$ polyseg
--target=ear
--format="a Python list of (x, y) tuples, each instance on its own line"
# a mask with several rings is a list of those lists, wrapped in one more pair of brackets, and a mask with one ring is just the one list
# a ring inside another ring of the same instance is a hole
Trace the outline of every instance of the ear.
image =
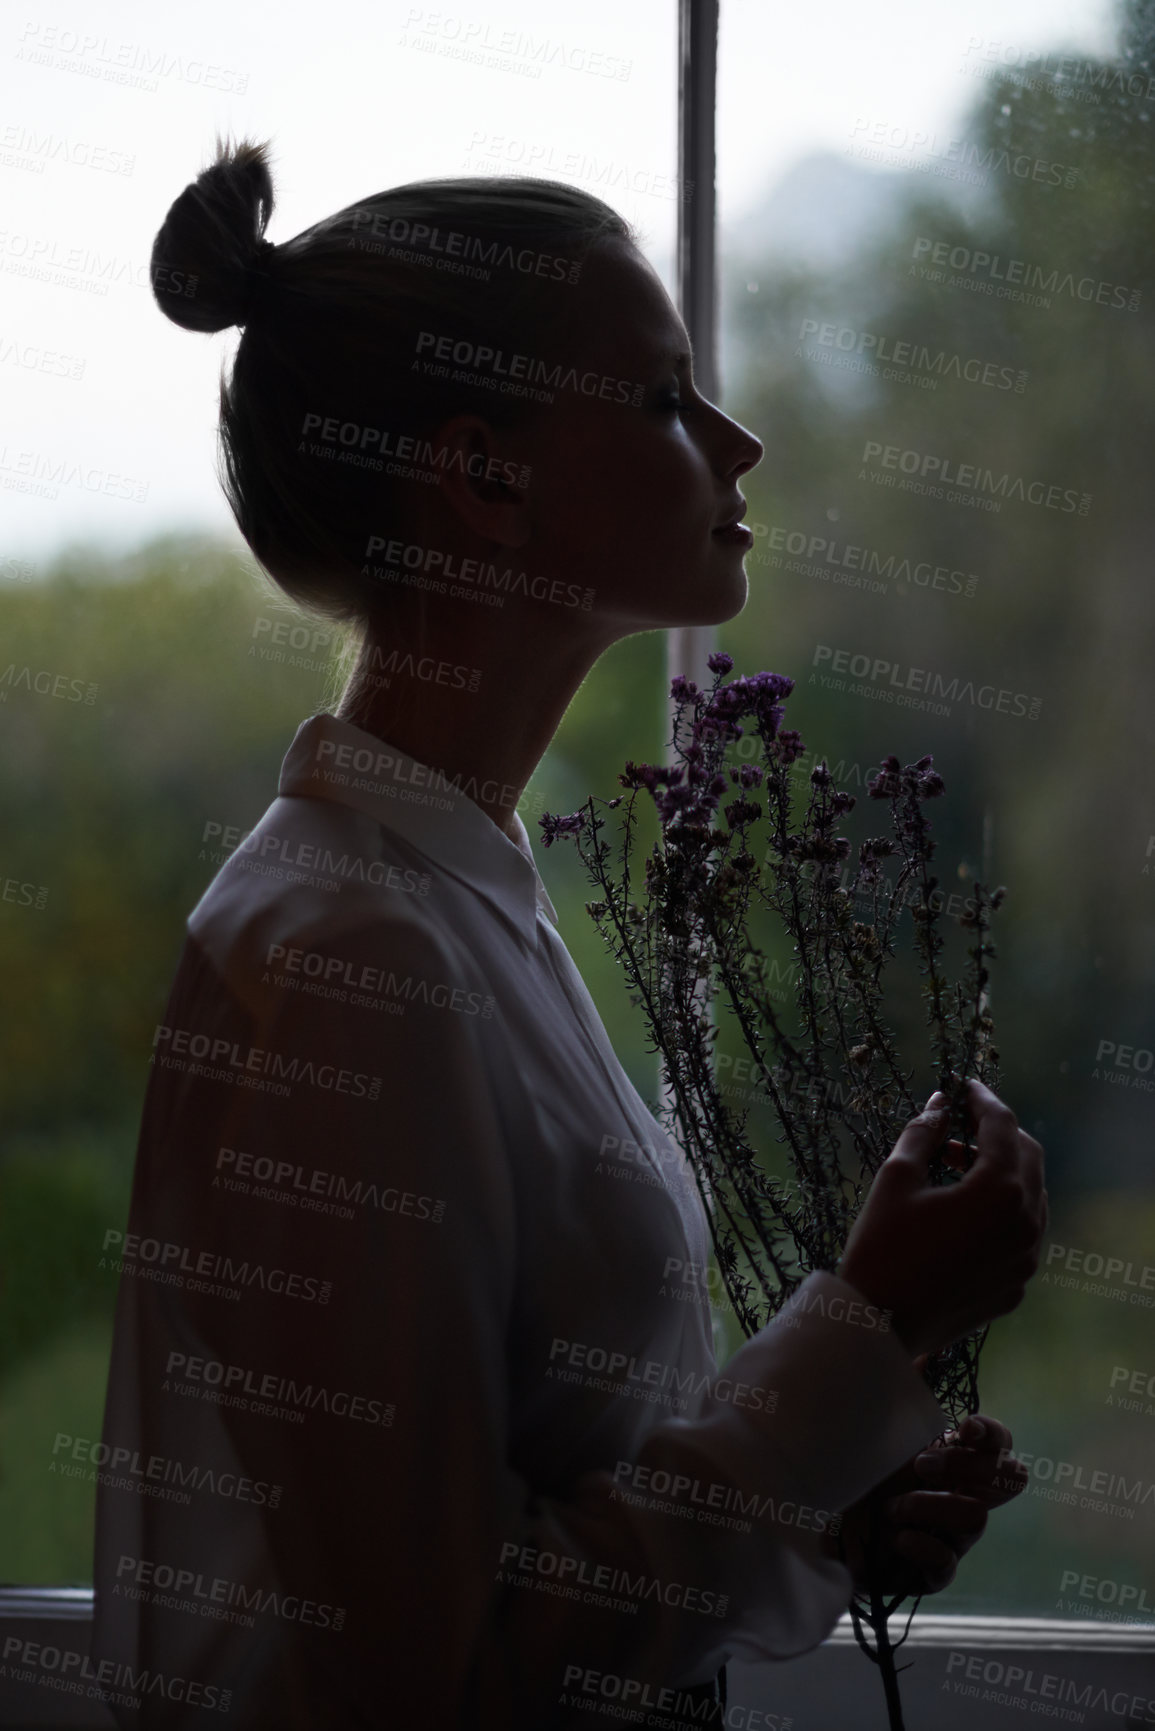
[(507, 547), (521, 547), (528, 541), (532, 528), (529, 503), (531, 488), (520, 481), (528, 479), (528, 469), (511, 435), (493, 428), (484, 418), (471, 414), (455, 416), (440, 426), (431, 441), (441, 479), (438, 488), (442, 503), (471, 531), (481, 537)]

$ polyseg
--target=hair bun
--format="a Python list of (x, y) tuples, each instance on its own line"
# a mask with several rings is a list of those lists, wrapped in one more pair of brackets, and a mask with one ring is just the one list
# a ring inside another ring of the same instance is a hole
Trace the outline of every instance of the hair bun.
[(187, 186), (171, 206), (153, 244), (150, 267), (154, 297), (164, 314), (183, 328), (212, 333), (246, 321), (255, 283), (252, 267), (265, 264), (274, 244), (262, 238), (275, 203), (266, 145), (244, 140), (233, 147), (218, 138), (215, 161)]

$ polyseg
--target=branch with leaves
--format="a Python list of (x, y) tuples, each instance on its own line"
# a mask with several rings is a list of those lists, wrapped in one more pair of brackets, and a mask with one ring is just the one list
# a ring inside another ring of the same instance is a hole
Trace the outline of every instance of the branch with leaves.
[[(627, 792), (539, 820), (547, 848), (559, 837), (574, 840), (598, 896), (586, 906), (619, 964), (660, 1060), (666, 1102), (655, 1110), (684, 1153), (705, 1205), (715, 1259), (733, 1308), (747, 1336), (767, 1325), (814, 1270), (835, 1270), (871, 1179), (933, 1086), (950, 1100), (950, 1134), (967, 1147), (964, 1078), (976, 1076), (997, 1092), (999, 1079), (989, 1000), (990, 927), (1005, 892), (972, 880), (962, 915), (950, 915), (932, 864), (936, 848), (925, 806), (946, 791), (929, 755), (905, 766), (889, 756), (868, 785), (868, 798), (889, 813), (889, 834), (864, 836), (857, 848), (842, 831), (857, 802), (819, 762), (800, 801), (795, 768), (806, 751), (799, 732), (781, 727), (794, 680), (768, 671), (731, 680), (732, 658), (719, 652), (708, 659), (714, 682), (708, 691), (681, 675), (673, 680), (672, 762), (665, 766), (628, 762), (618, 781)], [(774, 1175), (718, 1072), (719, 1010), (762, 1082), (791, 1176)], [(923, 1378), (956, 1425), (978, 1408), (977, 1369), (985, 1329), (928, 1358)], [(858, 1642), (882, 1671), (892, 1729), (902, 1724), (888, 1620), (903, 1600), (871, 1589), (855, 1594), (850, 1609)], [(894, 1016), (917, 987), (929, 1048), (916, 1089), (914, 1055), (900, 1051)], [(777, 934), (792, 942), (792, 1007), (783, 1007), (763, 940)], [(932, 1183), (955, 1183), (960, 1171), (940, 1153), (931, 1165)], [(756, 760), (736, 758), (746, 723), (756, 744)], [(966, 948), (955, 978), (948, 971), (953, 939)]]

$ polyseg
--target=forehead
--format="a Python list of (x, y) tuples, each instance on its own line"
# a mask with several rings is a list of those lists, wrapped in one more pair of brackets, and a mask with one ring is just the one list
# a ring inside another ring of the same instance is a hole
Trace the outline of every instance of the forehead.
[(578, 326), (588, 353), (606, 358), (629, 359), (634, 367), (673, 364), (678, 355), (690, 355), (691, 347), (685, 325), (653, 268), (635, 248), (615, 236), (594, 246), (583, 261), (581, 276), (581, 308)]

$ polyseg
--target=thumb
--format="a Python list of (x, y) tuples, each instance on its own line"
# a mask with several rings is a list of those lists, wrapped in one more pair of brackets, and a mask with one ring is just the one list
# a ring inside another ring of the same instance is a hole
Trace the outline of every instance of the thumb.
[(921, 1113), (910, 1119), (899, 1136), (890, 1154), (877, 1174), (889, 1173), (891, 1183), (898, 1179), (912, 1186), (926, 1176), (933, 1153), (943, 1140), (949, 1121), (947, 1095), (937, 1089), (930, 1097)]

